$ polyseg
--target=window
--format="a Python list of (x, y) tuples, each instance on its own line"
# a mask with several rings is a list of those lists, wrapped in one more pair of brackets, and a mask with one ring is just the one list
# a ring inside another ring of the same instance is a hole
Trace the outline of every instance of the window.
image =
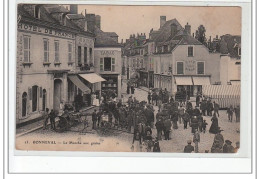
[(100, 58), (100, 71), (104, 71), (104, 62), (103, 58)]
[(177, 62), (177, 74), (184, 74), (184, 63), (182, 62)]
[(111, 71), (111, 58), (109, 57), (105, 57), (104, 60), (104, 71)]
[(48, 39), (44, 39), (44, 61), (45, 63), (49, 62), (49, 43)]
[(111, 63), (112, 67), (112, 71), (115, 72), (115, 58), (112, 58), (112, 65)]
[(54, 42), (55, 46), (55, 62), (59, 62), (60, 61), (59, 58), (59, 41), (56, 41)]
[(89, 53), (90, 59), (90, 63), (93, 64), (92, 52), (92, 48), (89, 48)]
[(22, 96), (22, 117), (26, 116), (27, 110), (27, 94), (25, 91)]
[(204, 74), (204, 62), (197, 62), (197, 74)]
[(81, 65), (81, 46), (78, 46), (78, 65)]
[(70, 41), (68, 44), (68, 62), (72, 62), (72, 44)]
[(33, 112), (37, 110), (38, 102), (38, 86), (33, 86), (32, 89), (32, 112)]
[(84, 64), (87, 64), (87, 47), (84, 47)]
[(24, 36), (24, 62), (25, 62), (29, 63), (30, 61), (30, 37), (28, 36)]
[(194, 56), (193, 47), (191, 46), (189, 47), (188, 48), (188, 56), (190, 57)]

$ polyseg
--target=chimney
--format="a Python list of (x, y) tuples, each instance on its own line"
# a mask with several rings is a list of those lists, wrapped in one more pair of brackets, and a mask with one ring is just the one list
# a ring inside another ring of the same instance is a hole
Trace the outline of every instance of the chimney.
[(96, 15), (95, 18), (95, 23), (98, 28), (101, 29), (101, 16), (100, 15)]
[(166, 22), (166, 16), (160, 16), (160, 29)]
[(85, 18), (87, 14), (87, 10), (85, 8)]
[(71, 4), (70, 7), (70, 14), (78, 14), (78, 5), (74, 4)]
[(190, 36), (191, 34), (191, 27), (188, 23), (187, 21), (187, 24), (185, 26), (185, 30)]
[(174, 37), (177, 33), (177, 26), (174, 22), (172, 25), (171, 23), (171, 37)]

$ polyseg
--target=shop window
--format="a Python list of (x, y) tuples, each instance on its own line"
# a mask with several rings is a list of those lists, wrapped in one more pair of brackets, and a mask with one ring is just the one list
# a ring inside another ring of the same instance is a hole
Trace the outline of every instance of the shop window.
[(205, 68), (204, 62), (197, 62), (197, 74), (204, 74), (204, 66)]
[(43, 41), (44, 45), (44, 62), (47, 63), (49, 62), (49, 40), (48, 39), (44, 39)]
[(72, 44), (70, 41), (68, 44), (68, 63), (71, 63), (72, 61)]
[(177, 62), (177, 74), (184, 74), (184, 63), (182, 62)]
[(33, 86), (32, 89), (32, 112), (36, 111), (37, 110), (38, 96), (38, 86)]
[(87, 64), (87, 47), (84, 47), (84, 64)]
[(78, 64), (80, 67), (81, 63), (81, 46), (78, 46)]
[(29, 36), (25, 36), (23, 37), (24, 43), (24, 61), (25, 63), (29, 63), (30, 61), (30, 37)]
[(58, 62), (60, 62), (59, 57), (59, 41), (55, 41), (54, 43), (55, 49), (55, 60), (56, 64)]
[(22, 117), (26, 116), (27, 110), (27, 94), (25, 91), (22, 95)]
[(100, 71), (104, 71), (104, 62), (103, 58), (100, 58)]
[(188, 49), (188, 55), (189, 57), (193, 57), (194, 55), (194, 51), (193, 46), (189, 46)]
[(42, 109), (44, 112), (46, 108), (47, 94), (46, 89), (43, 89), (42, 94)]

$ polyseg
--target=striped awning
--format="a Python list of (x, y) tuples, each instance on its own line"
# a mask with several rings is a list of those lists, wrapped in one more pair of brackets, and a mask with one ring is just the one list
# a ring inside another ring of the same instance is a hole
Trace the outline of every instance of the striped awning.
[(219, 104), (221, 108), (225, 108), (231, 106), (229, 105), (235, 106), (240, 105), (240, 90), (241, 86), (239, 85), (203, 85), (202, 88), (202, 94), (207, 97), (209, 97), (214, 101), (215, 101)]
[(209, 77), (193, 77), (192, 76), (194, 85), (210, 85), (210, 81)]
[(78, 87), (83, 93), (90, 93), (91, 91), (79, 78), (75, 75), (72, 75), (68, 76), (68, 77), (72, 83)]
[(177, 85), (193, 85), (193, 83), (191, 77), (175, 77), (176, 86)]
[(107, 81), (105, 79), (95, 73), (91, 73), (87, 74), (79, 74), (80, 76), (89, 82), (93, 84), (94, 83), (105, 81)]

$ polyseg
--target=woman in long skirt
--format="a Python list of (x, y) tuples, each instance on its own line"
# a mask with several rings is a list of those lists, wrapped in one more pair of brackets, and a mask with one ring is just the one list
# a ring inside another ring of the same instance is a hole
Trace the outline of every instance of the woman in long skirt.
[(213, 134), (217, 134), (219, 129), (218, 122), (218, 117), (217, 119), (215, 112), (211, 120), (212, 121), (211, 128), (210, 126), (209, 132)]

